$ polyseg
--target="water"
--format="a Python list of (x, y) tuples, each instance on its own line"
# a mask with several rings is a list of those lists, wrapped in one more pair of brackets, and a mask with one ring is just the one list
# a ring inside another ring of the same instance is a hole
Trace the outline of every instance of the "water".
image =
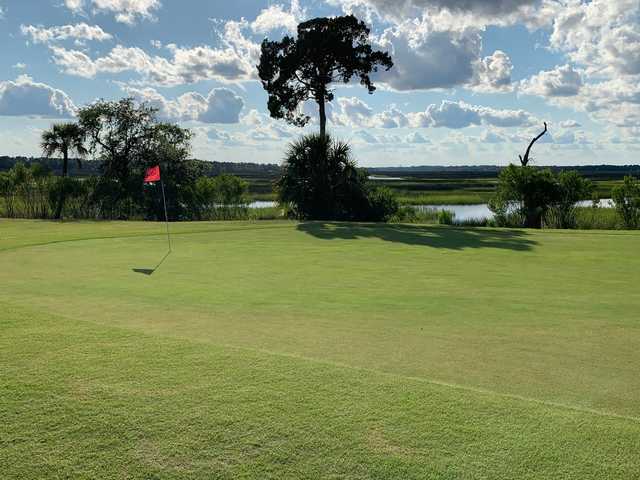
[(390, 177), (374, 175), (370, 175), (368, 178), (369, 180), (380, 181), (400, 181), (404, 180), (403, 178), (399, 177)]
[(274, 201), (255, 201), (250, 203), (246, 206), (249, 208), (255, 209), (268, 208), (272, 208), (277, 206), (276, 202)]
[[(424, 210), (447, 210), (455, 213), (455, 221), (481, 220), (486, 219), (491, 220), (494, 216), (493, 212), (489, 209), (488, 204), (464, 205), (450, 205), (443, 204), (439, 205), (419, 205), (414, 207)], [(600, 208), (613, 208), (614, 206), (612, 199), (601, 199), (599, 205)], [(593, 205), (592, 201), (579, 201), (576, 205), (580, 207), (590, 207)]]
[[(492, 219), (494, 215), (489, 208), (487, 204), (465, 205), (458, 205), (440, 204), (438, 205), (416, 205), (415, 208), (425, 210), (447, 210), (454, 213), (456, 221), (478, 220), (487, 219)], [(272, 208), (277, 206), (276, 202), (272, 201), (255, 201), (248, 204), (248, 208), (260, 209), (261, 208)], [(614, 206), (612, 199), (601, 199), (599, 205), (602, 208), (613, 208)], [(592, 207), (592, 201), (580, 201), (576, 205), (582, 207)]]

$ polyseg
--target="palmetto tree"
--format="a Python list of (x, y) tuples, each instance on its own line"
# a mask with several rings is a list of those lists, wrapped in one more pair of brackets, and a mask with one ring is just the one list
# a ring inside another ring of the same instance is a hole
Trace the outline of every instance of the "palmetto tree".
[(63, 159), (62, 184), (60, 190), (60, 195), (55, 214), (56, 219), (60, 219), (65, 199), (64, 177), (68, 175), (68, 159), (70, 153), (75, 153), (79, 168), (81, 165), (81, 158), (87, 154), (87, 150), (84, 145), (85, 135), (81, 127), (75, 123), (62, 123), (58, 124), (54, 124), (51, 129), (43, 132), (41, 140), (41, 147), (45, 157), (51, 157), (57, 154), (62, 155)]

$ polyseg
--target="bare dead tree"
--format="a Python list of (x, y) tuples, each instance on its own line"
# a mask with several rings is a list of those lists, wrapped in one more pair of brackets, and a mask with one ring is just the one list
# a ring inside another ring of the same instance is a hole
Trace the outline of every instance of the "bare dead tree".
[(543, 136), (547, 133), (548, 129), (547, 124), (546, 122), (542, 122), (544, 123), (544, 129), (542, 133), (541, 133), (532, 140), (529, 145), (524, 156), (520, 155), (519, 156), (520, 161), (522, 166), (527, 166), (530, 160), (530, 153), (531, 149), (536, 142)]

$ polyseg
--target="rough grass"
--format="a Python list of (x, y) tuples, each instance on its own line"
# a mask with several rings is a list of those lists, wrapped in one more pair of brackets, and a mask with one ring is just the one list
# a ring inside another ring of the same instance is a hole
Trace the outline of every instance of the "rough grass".
[(637, 320), (640, 234), (628, 232), (534, 232), (396, 225), (296, 224), (286, 222), (173, 224), (175, 251), (152, 276), (136, 274), (132, 268), (153, 267), (165, 252), (161, 223), (56, 223), (29, 221), (0, 221), (0, 352), (2, 401), (0, 405), (0, 469), (3, 478), (413, 478), (571, 479), (638, 478), (640, 438), (640, 331)]

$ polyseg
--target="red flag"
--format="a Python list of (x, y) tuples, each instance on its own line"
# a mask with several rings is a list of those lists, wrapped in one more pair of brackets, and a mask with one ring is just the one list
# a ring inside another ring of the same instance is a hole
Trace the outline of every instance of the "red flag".
[(160, 169), (159, 165), (155, 166), (147, 169), (146, 172), (144, 180), (145, 183), (148, 183), (160, 181)]

